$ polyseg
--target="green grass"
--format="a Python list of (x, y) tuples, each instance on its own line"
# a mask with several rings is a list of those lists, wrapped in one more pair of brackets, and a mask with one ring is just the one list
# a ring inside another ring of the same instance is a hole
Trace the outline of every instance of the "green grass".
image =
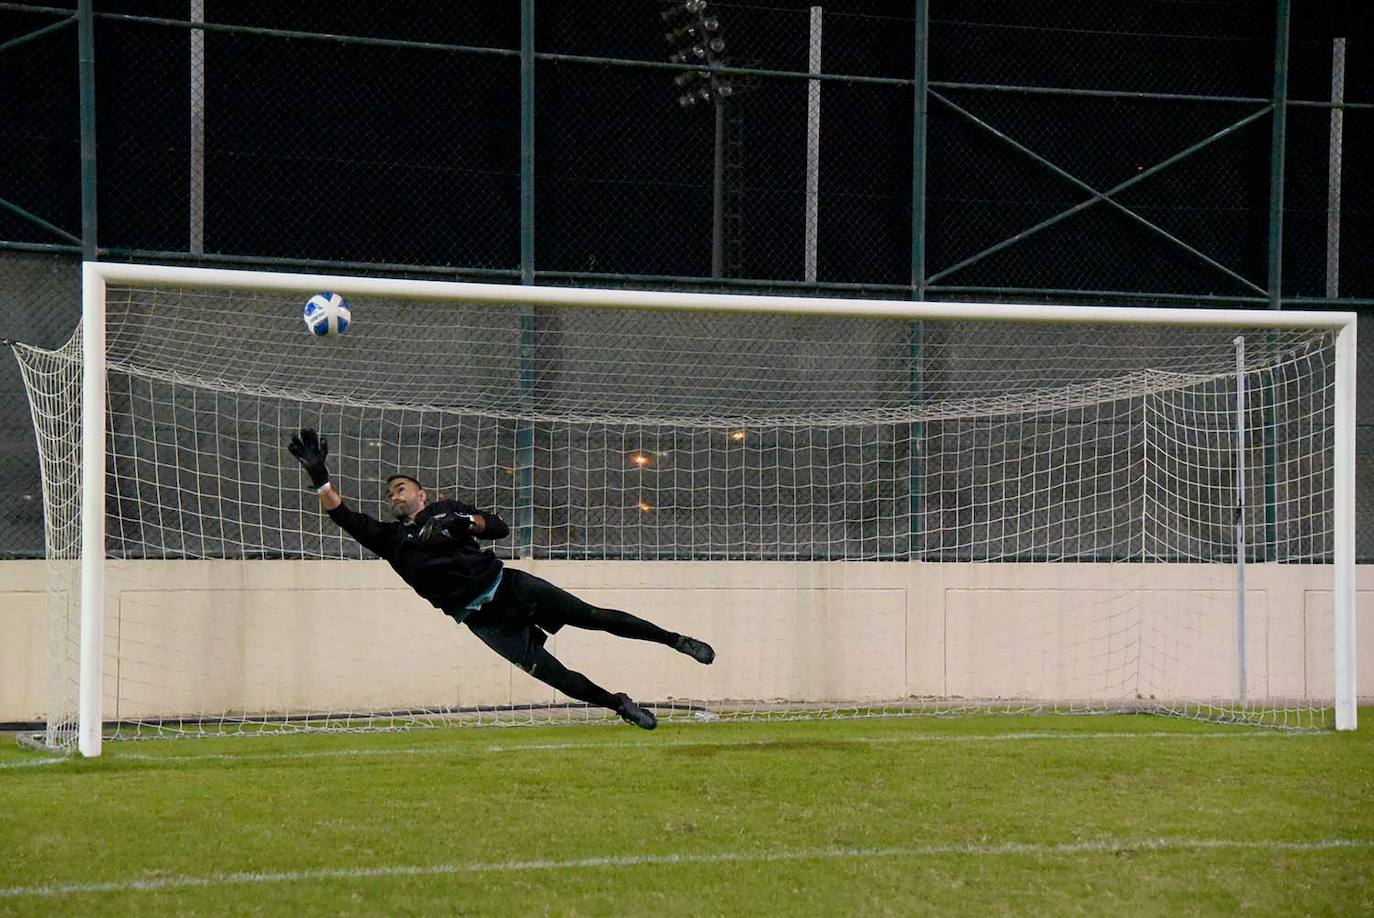
[(0, 914), (320, 913), (649, 915), (1058, 914), (1374, 913), (1374, 710), (1365, 709), (1361, 732), (1290, 733), (1143, 716), (910, 718), (827, 722), (666, 725), (651, 734), (620, 726), (440, 730), (405, 733), (107, 743), (102, 758), (48, 764), (7, 737), (0, 744)]

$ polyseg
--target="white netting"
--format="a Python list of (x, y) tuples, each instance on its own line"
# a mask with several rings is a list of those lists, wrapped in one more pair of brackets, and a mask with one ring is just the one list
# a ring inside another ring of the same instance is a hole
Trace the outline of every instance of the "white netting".
[(22, 345), (16, 347), (38, 441), (45, 511), (45, 555), (47, 568), (49, 713), (46, 722), (45, 743), (54, 748), (72, 748), (76, 740), (79, 672), (80, 590), (81, 347), (78, 335), (54, 353)]
[[(380, 481), (397, 470), (504, 515), (513, 529), (498, 555), (553, 563), (556, 581), (730, 643), (707, 675), (595, 661), (586, 671), (650, 683), (661, 709), (755, 717), (985, 708), (1008, 710), (1142, 708), (1289, 724), (1321, 722), (1330, 703), (1330, 623), (1274, 586), (1251, 605), (1256, 675), (1243, 698), (1218, 654), (1235, 661), (1235, 337), (1246, 338), (1248, 562), (1279, 580), (1328, 575), (1331, 561), (1332, 339), (1327, 331), (1015, 324), (523, 306), (354, 298), (354, 328), (339, 340), (309, 337), (299, 319), (301, 297), (250, 291), (123, 287), (108, 291), (108, 550), (121, 591), (106, 628), (107, 716), (129, 734), (152, 729), (217, 732), (248, 725), (344, 727), (470, 719), (508, 721), (570, 709), (465, 649), (472, 641), (436, 612), (400, 627), (378, 611), (408, 601), (377, 565), (318, 568), (337, 588), (309, 580), (307, 562), (368, 557), (321, 515), (284, 443), (292, 430), (312, 425), (330, 437), (333, 476), (356, 506), (381, 517)], [(75, 544), (80, 346), (53, 353), (21, 349), (44, 456), (52, 558)], [(625, 560), (675, 562), (646, 573)]]

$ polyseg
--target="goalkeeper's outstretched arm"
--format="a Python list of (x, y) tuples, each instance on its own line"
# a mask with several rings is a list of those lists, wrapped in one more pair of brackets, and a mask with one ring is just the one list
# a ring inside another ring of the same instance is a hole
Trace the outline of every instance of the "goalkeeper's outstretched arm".
[(388, 557), (388, 542), (382, 524), (368, 516), (345, 507), (341, 496), (331, 482), (327, 466), (328, 447), (327, 440), (319, 436), (313, 429), (305, 428), (291, 438), (288, 448), (310, 478), (322, 509), (328, 513), (330, 518), (366, 548), (383, 557)]
[(343, 502), (341, 496), (331, 483), (327, 483), (316, 491), (322, 509), (327, 512), (334, 510), (341, 506)]
[(332, 484), (327, 468), (328, 444), (326, 439), (319, 436), (314, 429), (304, 428), (298, 433), (293, 435), (288, 445), (288, 449), (299, 462), (309, 477), (319, 498), (322, 509), (328, 511), (338, 508), (342, 503), (342, 499)]

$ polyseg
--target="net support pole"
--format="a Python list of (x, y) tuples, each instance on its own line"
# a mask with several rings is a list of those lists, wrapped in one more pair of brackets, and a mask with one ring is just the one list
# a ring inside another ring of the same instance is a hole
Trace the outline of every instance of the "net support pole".
[[(520, 254), (521, 284), (527, 286), (534, 284), (535, 258), (535, 190), (534, 167), (535, 125), (534, 111), (535, 51), (535, 0), (522, 0), (520, 7), (520, 100)], [(514, 512), (514, 547), (517, 557), (532, 558), (534, 539), (533, 516), (534, 428), (527, 416), (516, 422), (514, 468), (516, 490)], [(535, 355), (537, 336), (537, 320), (534, 307), (528, 303), (520, 305), (520, 340), (519, 361), (520, 401), (523, 412), (528, 412), (532, 403), (536, 380)]]
[(105, 407), (106, 403), (105, 354), (105, 282), (96, 263), (83, 264), (82, 317), (83, 376), (81, 422), (82, 465), (81, 480), (81, 550), (79, 682), (78, 713), (78, 751), (85, 756), (101, 755), (105, 570)]
[(1246, 442), (1245, 403), (1246, 394), (1244, 369), (1245, 347), (1244, 337), (1238, 336), (1233, 340), (1236, 350), (1236, 375), (1235, 520), (1236, 562), (1237, 591), (1236, 622), (1238, 701), (1241, 706), (1245, 705), (1247, 694), (1246, 631), (1246, 598), (1245, 467)]
[(1356, 325), (1352, 318), (1339, 331), (1336, 338), (1335, 357), (1333, 492), (1334, 530), (1334, 591), (1333, 600), (1335, 715), (1337, 730), (1355, 730), (1357, 725), (1356, 690), (1355, 543), (1355, 469)]

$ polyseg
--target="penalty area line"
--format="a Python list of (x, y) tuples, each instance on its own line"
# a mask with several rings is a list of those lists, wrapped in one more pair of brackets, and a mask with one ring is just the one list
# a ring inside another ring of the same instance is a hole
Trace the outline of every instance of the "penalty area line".
[(1374, 848), (1374, 839), (1337, 838), (1302, 841), (1183, 838), (1159, 838), (1151, 839), (1111, 839), (1053, 844), (1020, 843), (935, 845), (867, 848), (835, 847), (799, 850), (608, 856), (554, 860), (521, 860), (425, 865), (382, 865), (370, 867), (330, 868), (269, 872), (244, 872), (227, 874), (0, 887), (0, 900), (99, 893), (147, 892), (255, 884), (278, 884), (361, 879), (530, 872), (652, 866), (770, 863), (821, 860), (914, 859), (951, 856), (976, 858), (1020, 856), (1050, 857), (1079, 855), (1224, 850), (1253, 850), (1274, 853)]

